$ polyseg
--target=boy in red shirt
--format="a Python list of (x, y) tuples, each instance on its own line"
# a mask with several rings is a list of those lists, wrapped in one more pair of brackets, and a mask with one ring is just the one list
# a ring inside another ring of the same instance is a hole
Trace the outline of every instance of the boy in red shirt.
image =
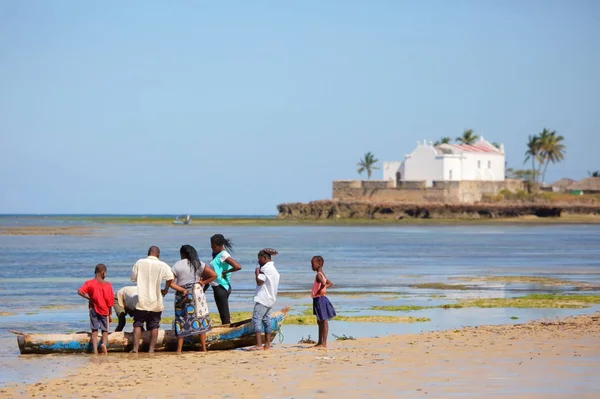
[(112, 286), (109, 282), (105, 281), (107, 270), (105, 264), (98, 264), (95, 268), (95, 278), (90, 280), (86, 281), (78, 291), (78, 294), (89, 301), (90, 326), (92, 333), (92, 348), (94, 354), (98, 354), (98, 330), (102, 330), (102, 340), (101, 349), (103, 354), (107, 354), (108, 329), (108, 325), (111, 321), (111, 309), (114, 304), (114, 296)]

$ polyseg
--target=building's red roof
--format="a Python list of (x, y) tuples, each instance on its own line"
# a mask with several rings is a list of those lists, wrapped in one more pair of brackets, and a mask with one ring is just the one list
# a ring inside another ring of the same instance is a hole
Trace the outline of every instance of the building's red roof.
[(468, 152), (479, 153), (483, 152), (490, 153), (500, 153), (500, 150), (496, 148), (491, 148), (485, 144), (478, 144), (480, 143), (474, 144), (452, 144), (448, 143), (443, 145), (445, 145), (463, 152)]

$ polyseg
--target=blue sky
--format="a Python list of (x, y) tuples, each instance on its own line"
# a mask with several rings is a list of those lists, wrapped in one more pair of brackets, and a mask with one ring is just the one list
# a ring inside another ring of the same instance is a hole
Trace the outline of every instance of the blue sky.
[(400, 160), (420, 140), (459, 135), (468, 127), (490, 140), (505, 143), (509, 166), (522, 167), (527, 136), (550, 127), (566, 137), (567, 155), (564, 162), (547, 170), (549, 182), (562, 177), (584, 178), (589, 170), (600, 170), (600, 13), (600, 2), (594, 0), (460, 1), (176, 1), (5, 1), (0, 2), (0, 186), (0, 213), (127, 213), (274, 214), (278, 203), (330, 198), (332, 180), (357, 178), (356, 163), (366, 151), (372, 151), (379, 160)]

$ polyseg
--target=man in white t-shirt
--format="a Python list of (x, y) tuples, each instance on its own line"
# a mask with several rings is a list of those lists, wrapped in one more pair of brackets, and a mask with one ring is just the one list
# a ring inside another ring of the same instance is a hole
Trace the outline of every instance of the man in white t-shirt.
[(131, 280), (137, 283), (138, 299), (134, 314), (134, 322), (133, 353), (137, 353), (142, 332), (142, 326), (146, 323), (146, 329), (151, 332), (150, 339), (149, 352), (153, 352), (156, 344), (160, 325), (162, 311), (164, 307), (161, 289), (161, 281), (166, 280), (166, 287), (169, 287), (174, 278), (173, 274), (170, 267), (166, 263), (159, 260), (160, 254), (159, 248), (155, 246), (151, 246), (148, 251), (148, 257), (137, 261), (134, 265), (131, 276)]
[[(270, 336), (272, 332), (270, 311), (275, 303), (279, 284), (280, 276), (270, 256), (276, 255), (277, 251), (271, 248), (265, 248), (258, 253), (258, 262), (260, 267), (255, 269), (255, 279), (257, 285), (254, 298), (255, 304), (252, 319), (253, 326), (256, 337), (257, 343), (255, 347), (250, 348), (250, 350), (270, 350)], [(265, 332), (264, 349), (262, 342), (262, 333), (263, 327)]]

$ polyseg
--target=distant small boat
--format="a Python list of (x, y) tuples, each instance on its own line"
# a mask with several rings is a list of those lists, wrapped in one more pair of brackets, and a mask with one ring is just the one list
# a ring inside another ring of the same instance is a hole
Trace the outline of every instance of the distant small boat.
[(182, 225), (187, 225), (192, 223), (192, 220), (190, 215), (180, 215), (182, 216), (177, 216), (175, 220), (172, 221), (173, 224)]
[[(81, 332), (69, 334), (28, 334), (10, 330), (13, 334), (17, 334), (17, 342), (21, 354), (60, 354), (87, 353), (91, 352), (91, 332)], [(207, 350), (226, 350), (246, 347), (255, 345), (256, 341), (251, 319), (247, 319), (227, 326), (214, 326), (207, 334)], [(127, 332), (113, 332), (109, 334), (108, 343), (109, 352), (129, 352), (133, 346), (133, 333)], [(160, 330), (155, 348), (156, 351), (176, 351), (177, 343), (177, 338), (173, 330)], [(289, 306), (278, 312), (271, 313), (271, 327), (273, 332), (269, 338), (272, 343), (289, 310)], [(197, 337), (189, 337), (184, 340), (183, 351), (199, 350), (199, 343)], [(146, 330), (142, 335), (141, 351), (146, 351), (149, 344), (149, 334)]]

